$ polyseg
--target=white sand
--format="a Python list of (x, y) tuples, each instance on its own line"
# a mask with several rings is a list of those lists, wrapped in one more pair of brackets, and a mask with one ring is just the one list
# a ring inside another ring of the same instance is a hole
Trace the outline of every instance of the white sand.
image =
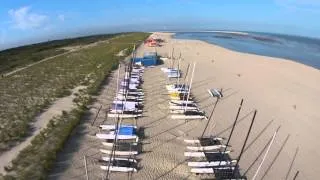
[[(213, 121), (208, 128), (207, 134), (221, 134), (227, 137), (231, 129), (226, 130), (232, 123), (235, 117), (238, 105), (244, 97), (244, 106), (240, 115), (240, 119), (256, 108), (258, 113), (248, 144), (249, 145), (240, 162), (242, 172), (246, 171), (250, 165), (254, 161), (277, 127), (281, 124), (281, 129), (257, 178), (259, 179), (265, 174), (265, 179), (285, 179), (297, 146), (299, 150), (291, 171), (288, 177), (292, 179), (296, 171), (300, 170), (299, 179), (315, 179), (320, 169), (317, 165), (320, 155), (317, 150), (320, 144), (317, 138), (320, 134), (318, 130), (320, 115), (319, 111), (320, 103), (320, 74), (319, 70), (289, 60), (267, 57), (236, 52), (200, 41), (192, 40), (181, 40), (171, 39), (169, 33), (157, 33), (157, 35), (167, 40), (164, 46), (156, 48), (158, 53), (165, 56), (171, 53), (172, 46), (174, 49), (174, 54), (177, 58), (181, 51), (182, 57), (182, 68), (186, 69), (186, 63), (197, 62), (193, 92), (200, 101), (202, 108), (213, 103), (206, 92), (206, 88), (223, 88), (225, 97), (219, 102), (215, 111)], [(253, 114), (240, 122), (235, 131), (231, 144), (234, 150), (232, 156), (237, 157)], [(261, 160), (262, 156), (248, 172), (248, 177), (252, 176)], [(275, 157), (288, 134), (291, 135), (276, 159)], [(202, 132), (196, 131), (189, 132), (189, 136), (199, 136)], [(184, 131), (188, 128), (183, 126), (174, 129)], [(178, 151), (164, 147), (161, 151)], [(210, 112), (213, 106), (204, 109)], [(275, 160), (271, 167), (271, 163), (274, 158)], [(172, 159), (167, 159), (169, 164)], [(150, 51), (154, 48), (146, 48)]]

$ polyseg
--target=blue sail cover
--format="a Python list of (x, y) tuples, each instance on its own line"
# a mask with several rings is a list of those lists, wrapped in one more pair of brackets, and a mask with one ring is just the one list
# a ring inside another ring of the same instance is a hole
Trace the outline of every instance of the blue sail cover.
[(112, 105), (112, 109), (117, 110), (123, 110), (123, 104), (114, 104), (114, 102)]
[(123, 126), (125, 127), (120, 127), (119, 132), (118, 134), (121, 135), (132, 135), (136, 134), (135, 129), (132, 127), (127, 127)]

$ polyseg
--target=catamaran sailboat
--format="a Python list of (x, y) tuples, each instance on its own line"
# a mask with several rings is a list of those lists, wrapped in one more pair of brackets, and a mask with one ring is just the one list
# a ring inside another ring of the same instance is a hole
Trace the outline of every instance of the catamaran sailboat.
[[(185, 109), (177, 109), (173, 110), (170, 110), (170, 114), (184, 114), (185, 113)], [(199, 110), (200, 109), (190, 109), (187, 111), (191, 112), (189, 111), (193, 112), (191, 111), (203, 113), (204, 115), (204, 112)]]
[(191, 167), (210, 167), (225, 166), (230, 166), (237, 162), (237, 160), (225, 161), (221, 161), (217, 160), (215, 161), (206, 161), (196, 162), (198, 161), (194, 162), (188, 162), (188, 166)]
[(189, 110), (186, 111), (182, 114), (175, 114), (171, 115), (171, 118), (174, 119), (183, 119), (187, 120), (200, 119), (207, 119), (207, 118), (204, 114), (203, 112), (199, 111), (187, 111)]
[(101, 163), (100, 167), (102, 170), (106, 170), (118, 172), (137, 172), (137, 169), (135, 168), (136, 164), (136, 162), (132, 162), (125, 160), (112, 160), (111, 162), (103, 160), (98, 161)]
[(123, 140), (128, 139), (136, 139), (139, 137), (136, 134), (136, 129), (132, 127), (122, 127), (120, 126), (116, 135), (114, 130), (113, 132), (112, 130), (107, 133), (97, 133), (96, 135), (98, 138), (107, 140), (109, 139), (113, 140), (117, 135), (117, 139)]
[[(100, 125), (100, 128), (103, 130), (115, 130), (116, 126), (117, 125), (111, 124), (109, 125)], [(121, 127), (119, 128), (123, 127), (127, 127), (137, 129), (137, 126), (133, 125), (127, 125), (123, 124), (119, 126)]]
[(229, 151), (221, 152), (217, 151), (214, 151), (210, 152), (184, 152), (184, 156), (189, 157), (206, 157), (207, 155), (214, 154), (218, 155), (221, 154), (228, 154), (231, 152)]
[(224, 148), (226, 148), (226, 145), (219, 144), (221, 145), (217, 145), (201, 146), (189, 146), (185, 147), (189, 150), (196, 151), (207, 151), (218, 150)]
[(104, 161), (108, 161), (107, 162), (116, 160), (127, 161), (135, 163), (137, 163), (137, 160), (132, 158), (118, 157), (114, 157), (110, 158), (110, 157), (105, 156), (100, 158)]
[[(230, 167), (226, 166), (228, 167), (223, 167), (207, 168), (192, 168), (191, 171), (192, 173), (201, 174), (215, 174), (216, 169), (217, 170), (221, 171), (219, 170), (232, 170), (232, 171), (236, 168), (234, 167)], [(227, 178), (230, 180), (233, 178)], [(241, 180), (239, 179), (237, 178), (237, 180)]]

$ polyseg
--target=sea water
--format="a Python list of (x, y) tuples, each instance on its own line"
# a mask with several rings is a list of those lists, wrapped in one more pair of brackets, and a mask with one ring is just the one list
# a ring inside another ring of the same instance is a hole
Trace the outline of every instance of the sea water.
[(268, 33), (246, 32), (215, 31), (210, 32), (180, 32), (175, 34), (174, 38), (181, 39), (193, 39), (205, 41), (209, 43), (224, 47), (225, 48), (236, 51), (266, 56), (276, 57), (288, 59), (310, 66), (315, 68), (320, 69), (320, 39), (305, 37), (289, 35), (275, 34)]

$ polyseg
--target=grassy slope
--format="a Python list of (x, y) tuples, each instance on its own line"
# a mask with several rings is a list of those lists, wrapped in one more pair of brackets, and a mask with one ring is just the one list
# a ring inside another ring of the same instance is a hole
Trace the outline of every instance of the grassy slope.
[(10, 146), (27, 136), (30, 129), (29, 123), (33, 121), (34, 117), (57, 98), (63, 96), (70, 94), (69, 90), (78, 85), (89, 85), (94, 92), (101, 81), (110, 70), (112, 66), (116, 66), (118, 62), (118, 57), (114, 56), (121, 50), (132, 45), (127, 42), (136, 42), (145, 38), (149, 34), (143, 33), (133, 33), (119, 36), (111, 40), (110, 43), (103, 43), (96, 46), (56, 58), (39, 64), (19, 72), (12, 76), (6, 78), (0, 79), (0, 151), (10, 148)]
[(60, 54), (66, 52), (62, 47), (70, 46), (83, 45), (89, 44), (95, 42), (99, 40), (105, 40), (118, 34), (108, 34), (106, 35), (98, 35), (83, 37), (68, 39), (51, 41), (47, 42), (30, 45), (14, 48), (6, 50), (0, 51), (0, 74), (15, 69), (13, 68), (22, 67), (28, 64), (33, 63), (45, 58)]
[[(111, 41), (115, 44), (104, 44), (64, 57), (58, 58), (44, 64), (38, 65), (46, 70), (48, 68), (51, 72), (47, 71), (50, 75), (43, 75), (46, 73), (36, 73), (38, 78), (51, 77), (52, 82), (47, 81), (43, 84), (51, 83), (51, 87), (56, 87), (56, 83), (64, 81), (71, 86), (74, 85), (79, 84), (80, 81), (88, 86), (87, 90), (81, 91), (76, 100), (78, 106), (74, 110), (50, 121), (46, 129), (42, 130), (40, 134), (35, 137), (31, 145), (24, 149), (12, 163), (12, 167), (8, 167), (9, 173), (5, 176), (0, 176), (0, 179), (35, 179), (46, 179), (47, 174), (54, 162), (56, 157), (56, 153), (60, 150), (75, 126), (79, 123), (81, 117), (86, 110), (86, 106), (92, 101), (90, 95), (97, 93), (99, 87), (103, 80), (111, 71), (117, 67), (119, 57), (114, 57), (114, 54), (125, 48), (130, 48), (128, 44), (122, 44), (120, 43), (133, 42), (144, 39), (150, 34), (144, 33), (135, 33), (117, 38)], [(54, 80), (58, 73), (67, 74), (58, 82)], [(29, 73), (40, 69), (33, 69), (27, 71)], [(90, 74), (90, 79), (87, 75)], [(64, 70), (61, 70), (62, 66)], [(58, 85), (60, 87), (64, 86)]]

